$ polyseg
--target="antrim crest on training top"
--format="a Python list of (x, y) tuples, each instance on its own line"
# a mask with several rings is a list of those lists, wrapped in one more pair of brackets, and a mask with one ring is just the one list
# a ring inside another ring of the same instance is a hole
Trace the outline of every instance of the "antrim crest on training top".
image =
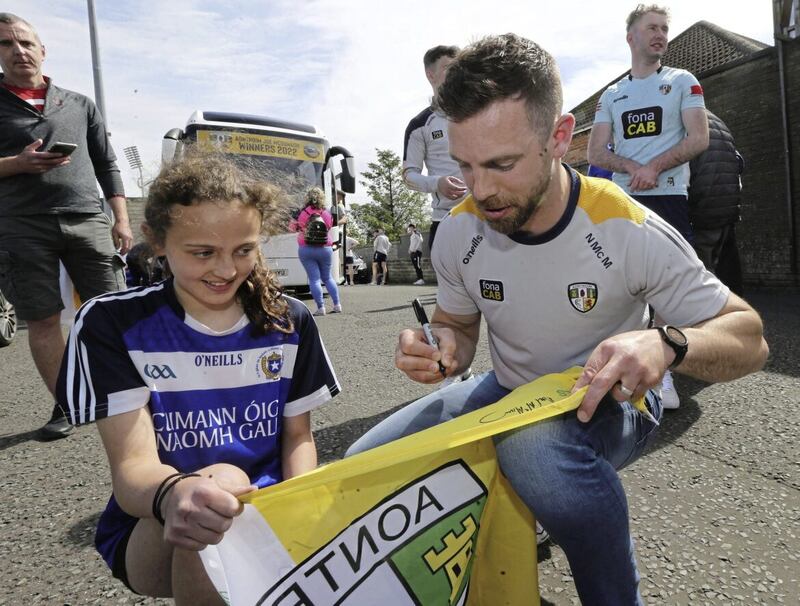
[(582, 313), (590, 311), (596, 304), (598, 296), (597, 285), (593, 283), (573, 283), (568, 286), (568, 297), (573, 308)]

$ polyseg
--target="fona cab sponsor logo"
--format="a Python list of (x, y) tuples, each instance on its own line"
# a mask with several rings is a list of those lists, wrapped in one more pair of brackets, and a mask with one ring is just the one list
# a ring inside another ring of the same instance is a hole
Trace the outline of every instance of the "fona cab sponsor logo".
[(262, 353), (257, 359), (256, 364), (256, 372), (257, 376), (262, 377), (266, 380), (275, 380), (280, 378), (283, 362), (283, 358), (281, 352), (277, 350), (271, 350)]

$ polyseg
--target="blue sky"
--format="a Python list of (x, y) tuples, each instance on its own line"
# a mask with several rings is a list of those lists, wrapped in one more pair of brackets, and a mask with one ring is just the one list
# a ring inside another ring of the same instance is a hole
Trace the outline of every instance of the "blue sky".
[[(194, 109), (252, 113), (316, 124), (333, 144), (342, 145), (354, 153), (359, 174), (374, 157), (374, 148), (391, 148), (400, 155), (406, 122), (427, 105), (431, 92), (422, 68), (423, 51), (437, 44), (465, 45), (484, 35), (511, 31), (535, 40), (555, 56), (562, 70), (566, 112), (629, 67), (629, 53), (625, 38), (624, 19), (637, 2), (612, 0), (602, 2), (518, 0), (459, 0), (386, 2), (366, 0), (95, 0), (108, 122), (129, 194), (136, 195), (135, 174), (128, 167), (121, 150), (133, 144), (139, 148), (147, 178), (157, 174), (162, 134), (174, 127), (182, 127)], [(2, 10), (17, 14), (35, 25), (47, 50), (44, 72), (59, 85), (94, 97), (86, 0), (4, 0)], [(732, 6), (729, 0), (676, 0), (665, 4), (672, 12), (671, 33), (673, 37), (701, 19), (766, 43), (772, 43), (772, 3), (768, 0), (752, 0)], [(353, 201), (365, 201), (361, 190)]]

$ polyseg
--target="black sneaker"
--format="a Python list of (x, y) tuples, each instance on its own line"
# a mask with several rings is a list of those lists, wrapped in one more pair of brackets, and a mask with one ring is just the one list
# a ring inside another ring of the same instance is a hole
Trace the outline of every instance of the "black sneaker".
[(55, 410), (50, 420), (47, 424), (40, 428), (39, 433), (39, 437), (43, 440), (47, 441), (65, 438), (75, 430), (74, 426), (70, 424), (65, 415), (60, 410)]

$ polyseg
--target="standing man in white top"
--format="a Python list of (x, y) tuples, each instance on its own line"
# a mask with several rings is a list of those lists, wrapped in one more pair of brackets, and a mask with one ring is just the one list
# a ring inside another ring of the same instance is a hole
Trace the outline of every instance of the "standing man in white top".
[[(669, 13), (665, 7), (639, 4), (627, 17), (627, 39), (630, 48), (632, 61), (631, 73), (609, 87), (600, 98), (588, 146), (589, 164), (613, 171), (613, 181), (634, 198), (658, 214), (679, 231), (689, 243), (693, 240), (688, 211), (689, 161), (708, 147), (709, 136), (702, 87), (694, 76), (687, 71), (663, 66), (661, 61), (667, 50), (669, 29)], [(668, 372), (664, 379), (663, 400), (665, 408), (676, 408), (681, 404), (672, 384), (672, 376)], [(607, 147), (613, 143), (613, 152)]]
[(388, 267), (387, 260), (391, 244), (383, 229), (380, 228), (373, 231), (375, 238), (373, 244), (373, 248), (374, 252), (373, 256), (372, 271), (373, 278), (371, 284), (380, 286), (385, 285), (388, 277)]
[(422, 250), (423, 237), (413, 222), (408, 225), (407, 231), (410, 237), (408, 250), (410, 259), (415, 270), (417, 279), (413, 284), (416, 285), (424, 285), (423, 273), (421, 268)]
[[(466, 196), (467, 189), (457, 163), (450, 157), (446, 118), (436, 105), (436, 97), (439, 87), (444, 80), (447, 68), (453, 61), (459, 51), (459, 47), (439, 45), (430, 49), (425, 53), (423, 60), (426, 76), (431, 86), (433, 94), (431, 104), (410, 121), (405, 131), (403, 161), (403, 177), (405, 182), (411, 189), (431, 194), (432, 220), (429, 233), (429, 250), (432, 250), (436, 231), (440, 222), (456, 204)], [(422, 173), (424, 167), (427, 174)]]

